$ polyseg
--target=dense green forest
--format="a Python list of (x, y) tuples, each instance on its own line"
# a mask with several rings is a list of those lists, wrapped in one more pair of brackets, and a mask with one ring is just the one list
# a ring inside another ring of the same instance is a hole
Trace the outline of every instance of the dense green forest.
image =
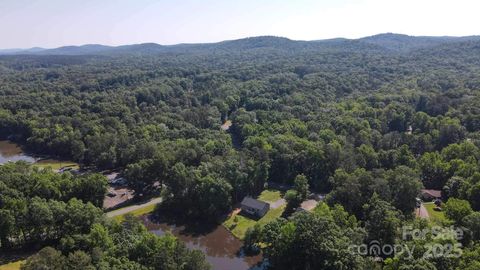
[[(247, 243), (260, 246), (273, 267), (280, 269), (370, 269), (380, 266), (368, 258), (343, 253), (349, 245), (377, 240), (383, 243), (403, 243), (401, 227), (409, 224), (415, 228), (432, 226), (414, 218), (415, 199), (422, 188), (442, 190), (449, 209), (450, 222), (465, 229), (468, 236), (461, 241), (464, 255), (459, 258), (424, 258), (418, 255), (412, 261), (400, 256), (386, 256), (383, 269), (478, 269), (480, 262), (479, 235), (480, 185), (480, 38), (417, 38), (388, 34), (356, 40), (341, 39), (305, 42), (273, 37), (259, 37), (218, 43), (168, 46), (149, 44), (115, 47), (68, 47), (44, 51), (31, 55), (0, 55), (0, 134), (22, 144), (33, 152), (73, 159), (87, 168), (122, 170), (138, 198), (161, 194), (165, 199), (161, 207), (185, 218), (215, 221), (245, 196), (259, 194), (269, 181), (293, 185), (297, 177), (305, 178), (312, 191), (328, 194), (324, 205), (311, 215), (299, 214), (290, 219), (282, 219), (249, 232)], [(62, 251), (48, 250), (43, 252), (62, 260), (78, 260), (90, 255), (96, 266), (116, 262), (108, 256), (96, 261), (90, 250), (92, 234), (111, 233), (107, 254), (115, 254), (116, 238), (125, 233), (122, 228), (92, 220), (88, 226), (59, 232), (54, 219), (46, 230), (38, 233), (34, 224), (22, 222), (10, 200), (23, 201), (25, 215), (33, 206), (62, 212), (70, 207), (86, 209), (81, 214), (96, 219), (103, 182), (95, 174), (75, 181), (47, 172), (37, 172), (39, 184), (18, 188), (9, 185), (11, 170), (32, 170), (27, 168), (5, 166), (0, 173), (0, 233), (2, 245), (35, 241), (45, 242), (63, 239), (73, 239), (61, 245)], [(133, 253), (121, 257), (152, 269), (177, 269), (158, 265), (162, 259), (145, 263)], [(181, 252), (192, 263), (200, 263), (181, 247), (163, 252)], [(219, 127), (227, 120), (233, 121), (228, 132)], [(160, 240), (145, 239), (148, 243), (177, 240), (168, 238)], [(17, 224), (12, 232), (5, 229), (10, 223)], [(79, 247), (78, 240), (90, 243), (87, 247)], [(150, 238), (139, 228), (141, 237)], [(138, 246), (124, 252), (136, 252)], [(72, 235), (82, 234), (81, 240)], [(77, 218), (66, 215), (65, 220)]]
[(0, 251), (11, 255), (16, 252), (32, 251), (50, 245), (57, 248), (45, 247), (28, 259), (22, 268), (31, 270), (42, 269), (60, 270), (85, 269), (210, 269), (201, 252), (188, 250), (184, 244), (171, 235), (158, 237), (148, 232), (141, 222), (128, 215), (127, 220), (120, 224), (104, 217), (101, 206), (105, 192), (106, 178), (99, 174), (73, 176), (69, 173), (58, 174), (49, 169), (38, 169), (26, 163), (18, 162), (0, 166)]

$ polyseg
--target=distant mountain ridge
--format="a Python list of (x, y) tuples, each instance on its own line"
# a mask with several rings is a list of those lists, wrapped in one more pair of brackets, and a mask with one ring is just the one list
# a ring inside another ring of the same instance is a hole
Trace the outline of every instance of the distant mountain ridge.
[(147, 43), (116, 46), (109, 46), (97, 44), (90, 44), (78, 46), (67, 46), (51, 49), (36, 48), (26, 49), (14, 49), (0, 50), (0, 55), (108, 55), (139, 54), (143, 55), (165, 53), (182, 53), (197, 52), (253, 50), (267, 48), (285, 50), (294, 50), (331, 49), (336, 47), (363, 48), (382, 50), (401, 53), (423, 48), (435, 47), (444, 44), (469, 41), (480, 41), (480, 36), (453, 37), (445, 36), (440, 37), (418, 36), (411, 36), (399, 34), (387, 33), (356, 39), (351, 39), (341, 38), (311, 41), (306, 41), (292, 40), (284, 37), (266, 36), (252, 37), (234, 40), (230, 40), (213, 43), (200, 43), (168, 45), (162, 45), (154, 43)]
[(32, 47), (34, 48), (24, 49), (20, 49), (16, 48), (12, 49), (4, 49), (0, 50), (0, 55), (5, 54), (10, 54), (23, 53), (21, 54), (28, 53), (35, 53), (43, 51), (48, 49), (46, 49), (38, 47)]
[(441, 36), (437, 37), (427, 36), (410, 36), (406, 35), (389, 33), (385, 33), (359, 39), (360, 41), (365, 42), (383, 47), (390, 50), (399, 51), (406, 51), (414, 49), (419, 49), (429, 47), (437, 46), (443, 44), (455, 42), (476, 41), (480, 41), (480, 36), (471, 36), (459, 37)]

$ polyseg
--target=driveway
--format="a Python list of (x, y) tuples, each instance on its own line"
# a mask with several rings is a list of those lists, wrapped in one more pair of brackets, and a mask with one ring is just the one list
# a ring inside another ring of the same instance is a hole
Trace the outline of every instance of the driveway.
[(113, 208), (133, 198), (133, 191), (125, 187), (112, 187), (112, 186), (108, 188), (107, 192), (113, 196), (106, 195), (108, 196), (105, 196), (103, 204), (103, 208), (109, 210), (107, 209)]
[(280, 199), (272, 203), (270, 203), (270, 208), (272, 209), (276, 209), (286, 204), (286, 203), (285, 199)]
[(317, 206), (318, 202), (318, 201), (311, 199), (312, 200), (307, 200), (301, 203), (300, 207), (305, 210), (307, 211), (311, 211)]
[(429, 219), (429, 214), (423, 203), (422, 203), (418, 209), (416, 211), (417, 217), (428, 219)]

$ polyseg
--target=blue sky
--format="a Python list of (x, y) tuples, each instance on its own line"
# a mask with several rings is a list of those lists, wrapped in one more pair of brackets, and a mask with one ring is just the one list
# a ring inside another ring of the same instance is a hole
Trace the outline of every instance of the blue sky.
[(312, 40), (339, 37), (356, 38), (381, 33), (390, 32), (414, 35), (449, 35), (458, 36), (479, 34), (480, 17), (477, 13), (480, 9), (480, 1), (474, 0), (318, 0), (240, 0), (233, 1), (205, 0), (15, 0), (0, 0), (0, 48), (56, 47), (66, 45), (97, 44), (116, 45), (149, 42), (164, 44), (210, 42), (262, 35), (275, 35), (301, 40)]

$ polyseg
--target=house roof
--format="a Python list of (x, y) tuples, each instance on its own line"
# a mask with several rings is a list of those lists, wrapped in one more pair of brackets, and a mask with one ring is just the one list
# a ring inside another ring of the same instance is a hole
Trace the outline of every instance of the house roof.
[(440, 198), (442, 194), (442, 191), (440, 190), (426, 189), (422, 189), (421, 192), (423, 194), (427, 194), (431, 196), (436, 198)]
[(261, 201), (250, 197), (246, 197), (242, 200), (241, 204), (242, 206), (246, 206), (251, 208), (258, 209), (260, 210), (265, 208), (268, 204), (268, 203)]

